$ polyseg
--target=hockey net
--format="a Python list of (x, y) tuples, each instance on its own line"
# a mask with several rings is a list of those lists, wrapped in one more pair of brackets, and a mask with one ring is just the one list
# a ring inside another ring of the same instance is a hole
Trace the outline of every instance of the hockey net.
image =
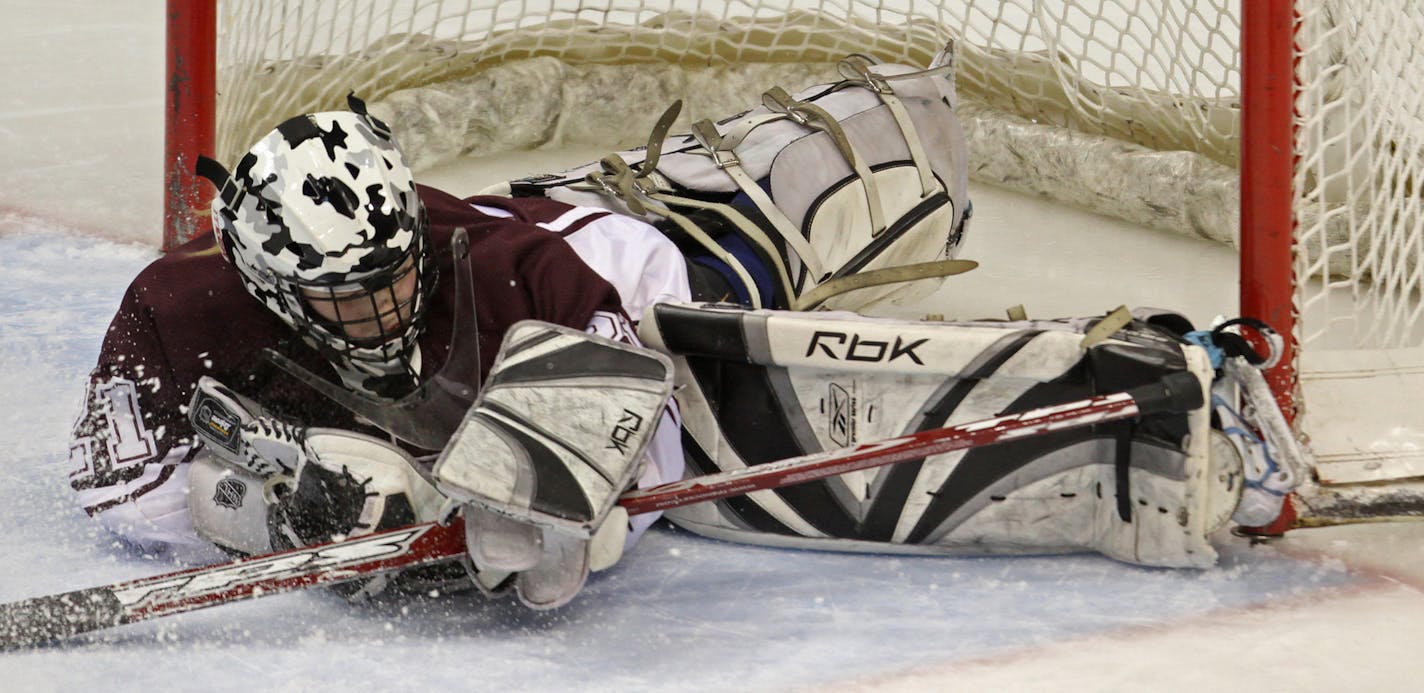
[[(687, 121), (738, 112), (773, 84), (799, 85), (835, 79), (834, 61), (852, 52), (923, 66), (949, 40), (957, 44), (959, 88), (975, 180), (1048, 197), (1145, 226), (1216, 240), (1261, 257), (1243, 262), (1243, 287), (1266, 267), (1284, 278), (1243, 298), (1243, 310), (1256, 311), (1291, 334), (1293, 356), (1275, 380), (1319, 462), (1316, 485), (1303, 495), (1305, 519), (1414, 514), (1421, 505), (1408, 479), (1424, 477), (1424, 393), (1424, 356), (1420, 253), (1424, 251), (1419, 185), (1424, 179), (1424, 91), (1399, 75), (1424, 75), (1424, 16), (1384, 3), (1348, 3), (1343, 0), (1157, 0), (732, 1), (489, 2), (482, 0), (226, 0), (217, 6), (215, 140), (207, 148), (231, 162), (266, 130), (292, 114), (338, 108), (353, 91), (394, 124), (417, 171), (462, 156), (574, 144), (625, 147), (643, 142), (656, 116), (675, 98), (688, 98)], [(1279, 174), (1248, 169), (1248, 180), (1288, 191), (1288, 210), (1280, 214), (1257, 208), (1253, 194), (1242, 210), (1242, 142), (1282, 141), (1289, 163)], [(1290, 92), (1282, 119), (1242, 119), (1243, 84), (1253, 79)], [(1287, 45), (1284, 73), (1249, 76), (1243, 62), (1251, 46)], [(1267, 257), (1255, 238), (1292, 229), (1293, 244)], [(1277, 23), (1248, 23), (1242, 6), (1273, 7)], [(192, 218), (171, 227), (191, 234)]]

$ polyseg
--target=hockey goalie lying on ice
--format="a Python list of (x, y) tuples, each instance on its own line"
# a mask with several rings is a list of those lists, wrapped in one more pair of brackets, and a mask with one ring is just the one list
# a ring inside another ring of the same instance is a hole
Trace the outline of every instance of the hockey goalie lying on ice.
[[(613, 566), (656, 516), (627, 517), (612, 501), (622, 490), (1138, 385), (1172, 372), (1189, 372), (1220, 395), (1210, 410), (1066, 432), (678, 510), (673, 521), (710, 536), (787, 546), (972, 554), (1094, 550), (1136, 564), (1203, 567), (1214, 560), (1206, 536), (1228, 519), (1262, 523), (1293, 480), (1233, 410), (1237, 393), (1208, 356), (1172, 319), (960, 324), (874, 320), (847, 312), (800, 314), (794, 308), (865, 309), (876, 301), (900, 300), (969, 265), (953, 259), (969, 218), (964, 155), (946, 60), (926, 71), (856, 59), (843, 63), (844, 81), (791, 94), (774, 88), (763, 106), (718, 125), (698, 122), (690, 136), (666, 137), (667, 117), (644, 150), (613, 155), (571, 176), (515, 181), (504, 193), (461, 199), (414, 183), (390, 129), (353, 97), (350, 110), (295, 116), (261, 139), (231, 170), (205, 159), (199, 171), (214, 182), (213, 231), (154, 262), (134, 280), (106, 335), (73, 441), (71, 482), (86, 511), (129, 542), (144, 547), (209, 542), (242, 555), (316, 543), (463, 513), (469, 560), (360, 582), (344, 591), (360, 597), (394, 586), (512, 592), (532, 607), (551, 608), (575, 597), (590, 571)], [(674, 357), (679, 396), (667, 402), (661, 357), (636, 346), (635, 319), (650, 344)]]

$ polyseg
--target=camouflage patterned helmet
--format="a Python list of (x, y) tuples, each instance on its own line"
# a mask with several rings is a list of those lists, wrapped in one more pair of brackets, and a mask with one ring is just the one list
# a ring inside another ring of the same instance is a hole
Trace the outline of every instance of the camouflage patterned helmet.
[(331, 358), (385, 365), (407, 356), (420, 332), (435, 278), (424, 209), (402, 153), (386, 125), (365, 112), (364, 104), (351, 97), (352, 111), (307, 114), (287, 120), (255, 144), (230, 175), (211, 159), (201, 159), (197, 171), (217, 184), (219, 193), (212, 203), (214, 231), (223, 252), (241, 274), (246, 290)]

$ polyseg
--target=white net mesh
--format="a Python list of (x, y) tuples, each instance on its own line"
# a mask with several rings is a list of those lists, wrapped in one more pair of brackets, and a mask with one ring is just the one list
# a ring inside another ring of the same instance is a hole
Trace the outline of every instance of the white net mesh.
[[(1049, 196), (1137, 223), (1237, 243), (1241, 19), (1238, 0), (1046, 0), (638, 2), (634, 0), (515, 2), (409, 0), (375, 3), (352, 0), (234, 0), (220, 5), (219, 157), (230, 162), (265, 131), (292, 114), (340, 107), (352, 90), (394, 121), (417, 168), (462, 155), (592, 140), (614, 147), (638, 143), (660, 111), (675, 98), (691, 96), (689, 118), (726, 115), (756, 101), (760, 91), (776, 83), (796, 87), (833, 74), (828, 63), (853, 51), (923, 65), (949, 39), (959, 45), (959, 82), (976, 179)], [(1403, 2), (1347, 3), (1342, 0), (1300, 0), (1297, 202), (1301, 280), (1302, 340), (1334, 346), (1401, 347), (1421, 344), (1419, 193), (1424, 91), (1398, 76), (1424, 74), (1424, 16)]]
[(1410, 76), (1424, 75), (1424, 16), (1400, 3), (1351, 3), (1316, 2), (1301, 17), (1300, 81), (1295, 207), (1299, 217), (1297, 275), (1313, 279), (1301, 287), (1302, 339), (1342, 347), (1392, 348), (1420, 345), (1420, 254), (1424, 249), (1424, 222), (1418, 185), (1424, 181), (1424, 93)]

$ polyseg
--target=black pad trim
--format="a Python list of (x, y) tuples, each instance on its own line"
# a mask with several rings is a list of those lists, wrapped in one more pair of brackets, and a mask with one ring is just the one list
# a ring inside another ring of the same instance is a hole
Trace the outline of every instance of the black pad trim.
[(490, 416), (475, 411), (472, 416), (484, 424), (515, 440), (527, 454), (535, 477), (534, 491), (530, 506), (533, 510), (564, 519), (581, 522), (591, 521), (594, 513), (582, 487), (567, 467), (559, 454), (543, 442)]
[[(731, 424), (721, 426), (726, 442), (745, 463), (751, 466), (799, 456), (811, 452), (801, 448), (769, 381), (766, 368), (756, 365), (709, 361), (692, 357), (688, 363), (704, 394), (716, 388), (718, 401), (715, 407), (720, 423)], [(810, 525), (830, 536), (855, 536), (856, 520), (839, 501), (826, 481), (813, 481), (773, 490)], [(745, 412), (767, 412), (759, 418), (746, 417)], [(725, 421), (732, 416), (737, 417), (735, 421)]]
[[(791, 536), (798, 536), (796, 532), (773, 516), (748, 496), (740, 495), (714, 501), (725, 514), (729, 514), (743, 525), (759, 532)], [(689, 473), (700, 476), (720, 471), (706, 451), (702, 448), (685, 428), (682, 432), (683, 450)]]
[[(654, 358), (633, 352), (586, 341), (582, 341), (514, 365), (503, 363), (491, 374), (487, 386), (569, 379), (615, 377), (629, 377), (660, 382), (666, 379), (667, 371), (663, 363)], [(515, 353), (523, 350), (523, 343)], [(538, 342), (547, 341), (536, 338)]]
[[(860, 531), (860, 538), (879, 541), (890, 541), (926, 457), (892, 466), (886, 470), (885, 480), (873, 503), (867, 512)], [(925, 430), (941, 427), (975, 387), (981, 379), (989, 377), (1034, 339), (1041, 331), (1022, 331), (1011, 334), (995, 348), (993, 356), (979, 365), (965, 378), (955, 383), (944, 396), (926, 409), (918, 430)]]
[(727, 310), (708, 310), (671, 304), (656, 304), (653, 311), (659, 335), (667, 350), (678, 355), (705, 357), (736, 362), (747, 362), (749, 350), (743, 323), (748, 313)]

